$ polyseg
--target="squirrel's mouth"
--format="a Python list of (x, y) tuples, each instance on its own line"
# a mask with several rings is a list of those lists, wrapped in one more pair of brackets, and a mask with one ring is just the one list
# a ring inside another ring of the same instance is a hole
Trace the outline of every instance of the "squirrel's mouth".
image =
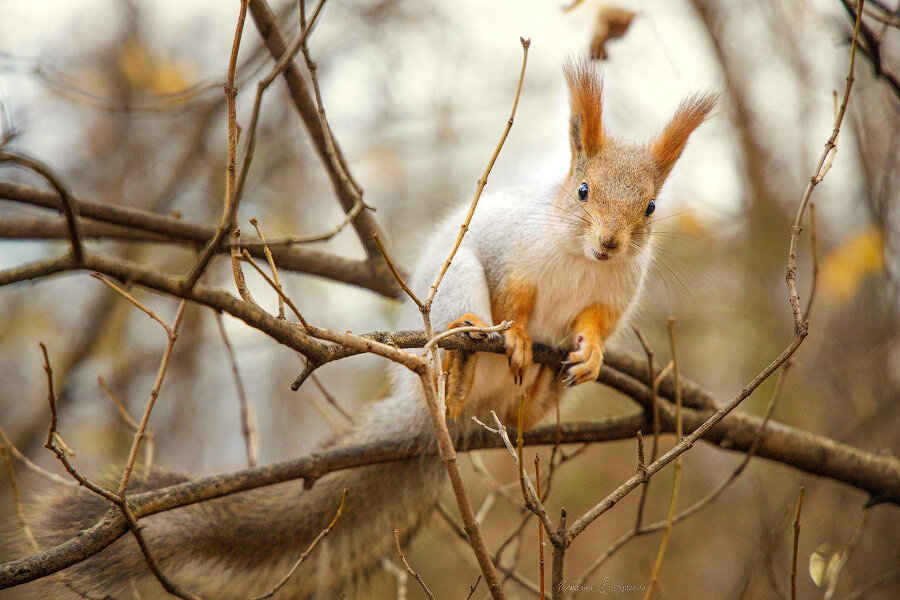
[(610, 259), (610, 255), (604, 252), (601, 252), (591, 247), (592, 254), (595, 259), (601, 261), (606, 261)]

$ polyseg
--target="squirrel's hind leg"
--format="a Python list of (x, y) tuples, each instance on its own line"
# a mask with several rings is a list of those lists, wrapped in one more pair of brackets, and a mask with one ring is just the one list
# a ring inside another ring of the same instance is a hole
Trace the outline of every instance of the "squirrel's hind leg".
[[(467, 326), (488, 326), (491, 315), (490, 295), (483, 266), (478, 257), (472, 249), (462, 246), (445, 275), (439, 291), (435, 297), (432, 312), (432, 323), (447, 323), (448, 328)], [(449, 418), (457, 418), (464, 407), (472, 390), (476, 372), (477, 358), (475, 353), (454, 350), (447, 352), (442, 369), (449, 374), (447, 385), (447, 413)], [(474, 339), (481, 339), (490, 334), (477, 332), (467, 334)]]
[[(444, 371), (448, 373), (446, 401), (447, 407), (447, 416), (454, 419), (459, 417), (473, 386), (477, 363), (477, 353), (460, 350), (449, 350), (443, 366)], [(448, 329), (467, 326), (488, 326), (477, 316), (470, 312), (447, 324)], [(480, 332), (469, 332), (469, 336), (475, 339), (482, 339), (489, 334)]]

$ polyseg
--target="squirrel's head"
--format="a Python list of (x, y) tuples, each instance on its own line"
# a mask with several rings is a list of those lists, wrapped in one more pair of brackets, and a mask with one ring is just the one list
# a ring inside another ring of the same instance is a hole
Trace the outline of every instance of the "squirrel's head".
[(569, 133), (572, 156), (570, 171), (562, 192), (556, 201), (556, 206), (568, 215), (564, 218), (577, 232), (582, 251), (590, 258), (603, 261), (640, 252), (647, 247), (652, 233), (656, 196), (683, 150), (691, 133), (704, 121), (716, 104), (717, 95), (695, 95), (685, 100), (660, 135), (651, 144), (639, 145), (614, 139), (605, 133), (602, 124), (602, 79), (588, 61), (572, 61), (564, 67), (570, 95), (571, 112)]

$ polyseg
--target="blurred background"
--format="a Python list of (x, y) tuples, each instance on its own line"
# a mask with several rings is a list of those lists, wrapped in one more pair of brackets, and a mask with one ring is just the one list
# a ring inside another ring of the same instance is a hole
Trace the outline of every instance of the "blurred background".
[[(784, 276), (791, 222), (832, 126), (847, 74), (852, 20), (842, 0), (638, 0), (613, 5), (634, 14), (628, 31), (604, 44), (605, 123), (613, 135), (646, 140), (663, 128), (683, 97), (697, 90), (725, 93), (717, 115), (695, 134), (659, 200), (660, 254), (636, 323), (662, 358), (667, 356), (666, 317), (676, 317), (681, 370), (723, 399), (730, 398), (789, 342), (792, 328)], [(471, 195), (508, 117), (521, 61), (520, 35), (533, 40), (518, 114), (486, 189), (561, 179), (568, 169), (567, 102), (560, 66), (566, 56), (582, 54), (622, 15), (595, 1), (565, 9), (561, 2), (332, 1), (327, 4), (310, 42), (330, 123), (401, 265), (411, 265), (431, 223)], [(18, 133), (11, 145), (48, 163), (80, 198), (180, 215), (188, 221), (216, 224), (221, 216), (226, 153), (223, 85), (239, 2), (0, 0), (0, 95), (6, 129)], [(856, 80), (832, 169), (813, 195), (819, 266), (818, 289), (808, 338), (797, 354), (774, 419), (873, 452), (899, 453), (900, 347), (897, 294), (900, 175), (900, 19), (896, 0), (868, 1), (864, 15), (868, 55), (857, 55)], [(61, 405), (60, 428), (82, 473), (96, 473), (125, 459), (132, 438), (97, 379), (100, 375), (135, 417), (143, 410), (166, 340), (159, 326), (93, 278), (72, 274), (0, 289), (0, 423), (17, 447), (49, 470), (60, 470), (43, 445), (48, 419), (39, 340), (48, 345)], [(860, 535), (838, 582), (835, 597), (900, 598), (900, 511), (881, 504), (865, 512), (862, 492), (756, 459), (719, 500), (675, 529), (661, 574), (659, 598), (788, 598), (793, 511), (800, 485), (806, 485), (800, 544), (799, 598), (822, 597), (826, 584), (807, 573), (813, 555), (827, 562)], [(190, 306), (153, 418), (156, 464), (200, 475), (245, 467), (236, 384), (213, 312)], [(279, 80), (265, 97), (257, 148), (239, 215), (239, 227), (255, 216), (267, 237), (313, 234), (332, 229), (343, 217), (326, 176)], [(225, 327), (257, 426), (261, 463), (300, 456), (347, 421), (316, 385), (288, 389), (302, 365), (294, 353), (226, 315)], [(360, 333), (390, 327), (397, 304), (372, 292), (282, 271), (281, 282), (309, 321)], [(560, 469), (548, 507), (578, 515), (633, 473), (635, 442), (595, 445)], [(437, 597), (464, 597), (479, 574), (470, 550), (436, 518), (407, 555)], [(326, 392), (351, 415), (384, 384), (384, 361), (362, 356), (317, 371)], [(601, 567), (582, 596), (600, 595), (601, 584), (646, 585), (659, 543), (658, 534), (632, 541)], [(568, 554), (567, 579), (573, 579), (632, 524), (637, 495), (632, 495), (578, 538)], [(699, 445), (685, 456), (680, 507), (687, 507), (726, 477), (742, 457)], [(246, 128), (257, 81), (270, 70), (271, 60), (248, 16), (239, 59), (238, 120)], [(580, 386), (561, 407), (564, 420), (633, 413), (633, 402), (599, 386)], [(185, 272), (195, 260), (189, 248), (93, 241), (102, 250), (170, 272)], [(58, 254), (66, 242), (0, 240), (0, 269)], [(485, 516), (488, 546), (496, 549), (520, 520), (519, 508), (500, 497)], [(672, 487), (668, 470), (653, 481), (647, 507), (650, 521), (664, 518)], [(487, 451), (478, 458), (499, 482), (516, 477), (507, 455)], [(14, 506), (5, 469), (0, 476), (0, 527), (15, 529)], [(350, 229), (318, 247), (350, 257), (364, 256)], [(809, 223), (801, 238), (799, 285), (804, 301), (810, 286)], [(519, 548), (521, 572), (537, 580), (536, 540), (530, 534)], [(288, 38), (299, 29), (297, 3), (272, 2)], [(135, 295), (171, 323), (177, 301), (136, 290)], [(219, 258), (204, 281), (234, 291), (229, 264)], [(275, 311), (275, 297), (249, 269), (248, 285), (262, 305)], [(385, 572), (374, 578), (371, 597), (394, 597), (394, 578)], [(742, 408), (761, 415), (773, 390), (770, 380)], [(463, 458), (476, 507), (490, 489)], [(48, 213), (0, 201), (0, 220)], [(44, 186), (29, 173), (0, 166), (0, 179)], [(25, 491), (38, 494), (52, 484), (18, 470)], [(639, 351), (634, 334), (625, 330), (614, 344)], [(531, 598), (533, 593), (510, 581), (510, 597)], [(10, 549), (0, 547), (0, 561), (13, 558)]]

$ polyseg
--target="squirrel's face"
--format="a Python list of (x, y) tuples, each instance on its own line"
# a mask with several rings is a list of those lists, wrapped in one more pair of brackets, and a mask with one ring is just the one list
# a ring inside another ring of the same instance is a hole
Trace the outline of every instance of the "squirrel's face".
[(622, 260), (643, 253), (647, 248), (651, 238), (656, 194), (659, 188), (659, 172), (649, 151), (643, 147), (614, 142), (610, 140), (604, 150), (591, 158), (576, 161), (563, 192), (557, 200), (557, 206), (568, 218), (569, 226), (574, 229), (577, 251), (596, 261)]
[(715, 105), (716, 95), (694, 95), (685, 100), (656, 140), (645, 146), (626, 144), (606, 134), (602, 121), (602, 82), (599, 74), (590, 63), (582, 60), (570, 62), (563, 68), (569, 87), (571, 110), (569, 133), (572, 161), (569, 177), (555, 205), (561, 211), (558, 216), (564, 227), (575, 229), (576, 250), (597, 261), (622, 260), (643, 254), (650, 244), (656, 195), (681, 154), (691, 134), (706, 118)]

